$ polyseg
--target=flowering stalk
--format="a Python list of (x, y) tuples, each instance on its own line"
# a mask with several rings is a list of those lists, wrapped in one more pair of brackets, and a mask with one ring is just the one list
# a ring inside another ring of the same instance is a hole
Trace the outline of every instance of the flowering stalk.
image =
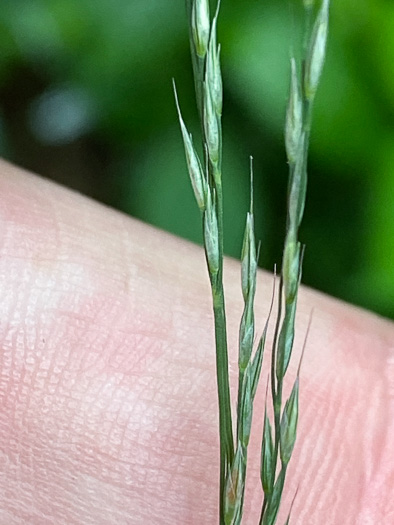
[[(220, 66), (220, 49), (217, 44), (216, 29), (220, 3), (218, 3), (215, 15), (211, 23), (209, 17), (209, 0), (186, 0), (189, 23), (190, 42), (197, 102), (200, 118), (205, 156), (204, 161), (206, 177), (204, 206), (200, 207), (202, 214), (205, 252), (212, 294), (215, 329), (217, 381), (219, 406), (220, 461), (220, 523), (224, 525), (225, 499), (224, 494), (226, 490), (233, 490), (236, 478), (234, 471), (241, 460), (240, 453), (235, 454), (233, 434), (229, 379), (226, 317), (223, 284), (223, 209), (222, 186), (222, 133), (221, 124), (222, 102), (222, 80)], [(231, 489), (226, 488), (226, 481), (231, 477), (233, 485)]]
[[(289, 398), (282, 409), (284, 380), (292, 353), (295, 329), (295, 318), (298, 292), (302, 269), (303, 249), (297, 237), (304, 211), (307, 182), (307, 161), (313, 104), (324, 63), (328, 29), (329, 0), (323, 0), (317, 14), (310, 38), (306, 40), (306, 55), (303, 61), (303, 76), (300, 81), (295, 58), (291, 58), (291, 76), (290, 93), (285, 125), (285, 141), (289, 172), (287, 230), (284, 247), (277, 322), (274, 339), (271, 366), (271, 389), (274, 413), (274, 438), (267, 415), (265, 414), (262, 449), (261, 478), (264, 494), (260, 524), (265, 525), (273, 525), (276, 521), (287, 469), (296, 440), (298, 416), (299, 378), (298, 373)], [(309, 18), (315, 2), (304, 0), (306, 15), (306, 33), (308, 32)], [(279, 465), (280, 469), (278, 478), (274, 477)]]
[[(254, 352), (255, 327), (254, 308), (258, 258), (254, 230), (253, 193), (253, 166), (251, 160), (251, 202), (247, 216), (241, 258), (241, 282), (244, 306), (239, 333), (238, 380), (236, 435), (234, 440), (230, 397), (226, 318), (223, 285), (223, 209), (222, 186), (222, 133), (221, 120), (223, 100), (220, 61), (220, 47), (217, 43), (217, 23), (220, 4), (219, 0), (212, 22), (209, 13), (209, 0), (186, 0), (191, 50), (197, 105), (200, 118), (204, 156), (203, 163), (199, 158), (182, 117), (174, 84), (175, 98), (191, 183), (202, 216), (204, 247), (212, 295), (215, 331), (217, 384), (219, 409), (220, 459), (219, 525), (240, 525), (242, 518), (245, 491), (246, 469), (254, 400), (261, 371), (267, 328), (272, 306), (262, 335)], [(307, 162), (312, 106), (323, 66), (327, 33), (329, 0), (323, 0), (309, 42), (305, 40), (306, 58), (303, 65), (304, 76), (300, 82), (295, 59), (291, 59), (291, 88), (286, 120), (285, 139), (289, 170), (288, 208), (287, 229), (283, 257), (278, 308), (271, 363), (271, 389), (274, 413), (274, 421), (272, 426), (265, 409), (261, 461), (261, 480), (264, 493), (260, 524), (273, 525), (276, 521), (289, 462), (295, 445), (298, 417), (299, 372), (288, 400), (282, 408), (283, 386), (293, 347), (296, 306), (301, 273), (303, 250), (298, 240), (298, 231), (302, 218), (305, 202), (307, 171)], [(307, 19), (311, 17), (315, 4), (314, 0), (304, 0)]]

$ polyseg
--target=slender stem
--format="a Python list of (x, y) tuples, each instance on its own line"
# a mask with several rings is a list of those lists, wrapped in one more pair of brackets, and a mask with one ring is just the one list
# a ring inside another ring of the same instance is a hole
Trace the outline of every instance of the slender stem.
[[(209, 174), (209, 186), (215, 189), (215, 200), (214, 204), (218, 223), (218, 236), (217, 241), (219, 249), (219, 265), (218, 272), (214, 275), (210, 274), (211, 288), (213, 305), (216, 351), (216, 367), (219, 413), (220, 457), (220, 523), (224, 525), (224, 494), (226, 478), (234, 457), (234, 449), (229, 380), (226, 316), (223, 283), (223, 204), (221, 178), (221, 161), (214, 167), (210, 162), (206, 146), (204, 119), (204, 86), (206, 63), (206, 59), (199, 57), (196, 52), (193, 40), (191, 23), (189, 23), (189, 32), (196, 98), (202, 134), (203, 147), (205, 158), (205, 164)], [(193, 0), (186, 0), (186, 5), (189, 22), (191, 19)], [(221, 143), (220, 145), (220, 157), (221, 155)]]
[[(271, 389), (274, 413), (274, 420), (273, 487), (275, 482), (275, 475), (279, 460), (282, 461), (282, 471), (287, 466), (279, 456), (281, 437), (281, 425), (284, 378), (292, 350), (294, 337), (294, 316), (302, 265), (302, 252), (298, 240), (298, 232), (304, 210), (307, 180), (307, 165), (311, 126), (313, 101), (313, 97), (307, 98), (305, 86), (302, 86), (302, 128), (300, 138), (298, 158), (289, 157), (288, 211), (285, 241), (278, 306), (278, 315), (276, 325), (272, 352), (271, 371)], [(263, 524), (265, 513), (271, 513), (272, 493), (265, 494), (261, 511), (260, 524)], [(307, 9), (306, 20), (307, 27), (305, 31), (304, 54), (309, 40), (311, 10)], [(285, 301), (285, 313), (282, 321), (282, 301)], [(280, 479), (284, 482), (286, 470)], [(297, 89), (296, 85), (292, 84), (292, 89)], [(298, 267), (296, 274), (292, 269)], [(293, 129), (289, 127), (289, 134)]]
[[(220, 280), (211, 287), (212, 289), (215, 331), (216, 351), (216, 363), (219, 409), (220, 449), (220, 494), (223, 494), (225, 479), (227, 470), (234, 457), (231, 409), (228, 368), (227, 339), (223, 286)], [(222, 515), (223, 498), (221, 496), (220, 506)]]
[(222, 196), (221, 177), (217, 176), (214, 177), (215, 183), (216, 195), (216, 205), (218, 222), (219, 260), (219, 269), (215, 280), (212, 284), (213, 305), (214, 315), (216, 350), (216, 366), (219, 408), (220, 452), (220, 512), (221, 520), (223, 520), (223, 498), (226, 475), (233, 461), (234, 455), (234, 448), (229, 377), (226, 314), (225, 307), (223, 280), (223, 201)]

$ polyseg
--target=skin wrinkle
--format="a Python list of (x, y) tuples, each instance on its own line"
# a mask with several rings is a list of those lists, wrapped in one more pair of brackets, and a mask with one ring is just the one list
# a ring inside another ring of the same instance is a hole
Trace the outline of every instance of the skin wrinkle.
[[(381, 425), (385, 418), (385, 413), (388, 408), (384, 395), (385, 387), (384, 383), (378, 383), (370, 392), (368, 409), (365, 415), (365, 437), (364, 446), (365, 468), (365, 472), (367, 479), (368, 485), (373, 481), (374, 473), (379, 470), (381, 464), (384, 459), (384, 450), (387, 446), (389, 437), (387, 424)], [(382, 445), (375, 454), (371, 454), (377, 438)], [(369, 429), (375, 428), (378, 432), (372, 433)]]
[[(310, 452), (309, 456), (305, 457), (303, 462), (297, 465), (298, 478), (296, 484), (300, 491), (295, 503), (301, 502), (300, 516), (300, 520), (304, 518), (310, 513), (312, 504), (318, 506), (321, 494), (314, 495), (313, 502), (308, 495), (307, 490), (313, 479), (314, 484), (318, 478), (323, 479), (326, 477), (326, 469), (330, 464), (331, 459), (324, 453), (325, 445), (325, 435), (328, 430), (333, 437), (334, 432), (330, 432), (331, 428), (331, 421), (330, 417), (335, 411), (335, 403), (331, 402), (328, 408), (325, 412), (325, 416), (322, 424), (318, 419), (315, 412), (311, 410), (309, 414), (304, 413), (304, 417), (300, 417), (300, 425), (299, 440), (296, 446), (295, 452), (298, 453), (299, 449), (297, 445), (303, 441), (308, 435), (314, 444), (313, 448)], [(306, 408), (301, 404), (300, 411)], [(328, 451), (330, 449), (329, 444), (327, 444)], [(310, 465), (314, 466), (313, 471)]]
[[(376, 484), (376, 478), (381, 478), (385, 463), (391, 463), (391, 470), (393, 474), (392, 445), (393, 441), (390, 421), (393, 420), (387, 417), (391, 410), (390, 399), (387, 395), (390, 376), (388, 372), (387, 362), (389, 358), (389, 345), (385, 352), (383, 347), (379, 350), (384, 351), (383, 359), (376, 359), (376, 349), (372, 344), (365, 348), (365, 352), (361, 354), (361, 369), (369, 374), (373, 371), (376, 377), (375, 386), (368, 390), (368, 398), (365, 404), (359, 408), (365, 419), (363, 448), (365, 452), (359, 456), (363, 459), (365, 481), (358, 511), (358, 522), (363, 523), (367, 516), (369, 506), (381, 506), (382, 495), (385, 491), (381, 485), (380, 492), (372, 498), (373, 489)], [(382, 512), (383, 519), (388, 520), (387, 512)], [(358, 333), (352, 329), (355, 338), (359, 337)], [(371, 348), (375, 349), (372, 353), (373, 360), (371, 357)], [(373, 433), (369, 432), (372, 427), (374, 429)], [(375, 403), (373, 394), (375, 394)], [(386, 487), (391, 485), (387, 483)]]
[[(56, 523), (60, 525), (167, 523), (216, 523), (218, 468), (217, 408), (211, 306), (203, 253), (196, 247), (115, 213), (82, 197), (4, 164), (0, 169), (0, 210), (9, 244), (1, 250), (0, 273), (2, 294), (0, 336), (0, 473), (0, 509), (7, 513), (7, 525)], [(278, 523), (283, 523), (296, 487), (301, 486), (294, 508), (295, 524), (365, 525), (364, 517), (371, 516), (380, 524), (392, 513), (393, 460), (389, 439), (389, 416), (393, 411), (393, 365), (387, 366), (394, 325), (305, 288), (300, 293), (295, 355), (289, 370), (289, 389), (293, 381), (311, 308), (316, 307), (301, 376), (300, 434), (291, 466), (284, 505)], [(264, 394), (261, 387), (258, 394), (251, 445), (245, 523), (255, 523), (261, 501), (259, 460)], [(234, 391), (239, 320), (242, 312), (239, 264), (227, 259), (225, 266), (231, 366)], [(268, 310), (273, 280), (262, 272), (259, 276), (255, 326), (261, 332)], [(43, 261), (56, 235), (59, 243), (53, 262)], [(24, 259), (13, 257), (25, 232), (30, 241), (22, 244)], [(371, 473), (372, 486), (365, 481), (361, 503), (359, 488), (362, 476)], [(50, 215), (55, 208), (58, 232), (54, 231)], [(376, 413), (371, 419), (365, 418), (366, 407)], [(33, 366), (35, 380), (26, 375)], [(335, 490), (325, 490), (330, 483), (337, 485)], [(373, 420), (376, 427), (365, 432)]]
[[(347, 523), (353, 523), (357, 515), (358, 503), (362, 497), (362, 493), (365, 482), (363, 463), (357, 464), (357, 459), (361, 458), (358, 452), (358, 447), (354, 445), (354, 441), (353, 431), (349, 436), (348, 428), (357, 428), (358, 424), (358, 418), (352, 412), (353, 408), (352, 403), (352, 396), (350, 391), (345, 399), (346, 403), (342, 403), (340, 409), (344, 414), (348, 414), (342, 423), (342, 430), (337, 424), (335, 429), (338, 435), (342, 434), (344, 437), (337, 448), (337, 455), (343, 459), (339, 462), (335, 456), (330, 456), (333, 466), (328, 479), (327, 488), (328, 493), (332, 492), (334, 496), (334, 504), (331, 511), (333, 520), (338, 520), (342, 518), (343, 513), (338, 510), (338, 503), (341, 498), (349, 496), (349, 500), (347, 512), (345, 515)], [(345, 458), (350, 456), (349, 449), (354, 459), (355, 467), (349, 468), (349, 464)], [(329, 431), (334, 433), (334, 428)], [(334, 480), (338, 480), (337, 484)], [(354, 475), (357, 471), (357, 476)], [(327, 467), (327, 473), (329, 472)]]
[[(346, 437), (346, 428), (355, 428), (351, 423), (351, 421), (356, 419), (356, 414), (358, 419), (362, 419), (362, 416), (365, 412), (365, 407), (369, 405), (355, 407), (352, 399), (358, 399), (362, 394), (364, 385), (360, 384), (358, 388), (360, 389), (360, 393), (357, 396), (357, 392), (353, 391), (346, 401), (342, 398), (340, 408), (340, 414), (348, 414), (347, 420), (340, 422), (340, 426), (345, 429), (345, 439)], [(349, 443), (347, 446), (341, 445), (343, 449), (352, 450), (352, 435), (350, 435), (348, 439)], [(356, 514), (347, 518), (350, 524), (356, 520)], [(331, 472), (331, 475), (329, 479), (329, 483), (333, 484), (334, 472)], [(341, 469), (338, 461), (334, 463), (337, 471)], [(363, 464), (360, 472), (360, 476), (364, 477), (364, 468)], [(335, 427), (331, 429), (331, 435), (335, 436), (336, 432)], [(344, 379), (337, 379), (337, 383), (340, 384), (344, 382)], [(330, 486), (327, 486), (327, 490), (331, 493)], [(327, 414), (327, 420), (330, 420), (330, 416)], [(357, 513), (357, 508), (355, 508), (353, 512)], [(364, 457), (360, 453), (359, 458)], [(331, 508), (336, 509), (335, 504)], [(341, 467), (346, 471), (344, 465)], [(334, 391), (338, 388), (334, 386)], [(357, 499), (362, 500), (361, 496)]]
[[(309, 437), (314, 446), (301, 467), (296, 458), (296, 464), (299, 492), (295, 502), (294, 509), (300, 515), (300, 522), (308, 516), (315, 514), (319, 516), (327, 503), (328, 495), (330, 500), (329, 514), (326, 510), (325, 519), (329, 522), (335, 523), (336, 506), (332, 504), (346, 486), (345, 479), (345, 464), (338, 452), (338, 458), (333, 457), (334, 444), (337, 439), (338, 432), (343, 426), (343, 421), (336, 417), (338, 410), (347, 408), (347, 403), (344, 403), (344, 399), (338, 400), (334, 398), (329, 400), (329, 405), (324, 407), (324, 414), (320, 413), (322, 408), (316, 412), (312, 410), (308, 412), (309, 407), (305, 407), (305, 402), (300, 409), (300, 431), (298, 444)], [(324, 491), (318, 492), (310, 498), (310, 487), (315, 485), (324, 487)], [(340, 384), (340, 379), (332, 382), (327, 381), (325, 386), (330, 386), (335, 390)], [(341, 510), (341, 519), (344, 520), (349, 513), (348, 508), (346, 514)], [(300, 450), (298, 446), (295, 453), (299, 455)], [(337, 473), (341, 474), (337, 480)], [(342, 442), (339, 447), (344, 447)], [(294, 463), (292, 466), (294, 471)]]
[[(387, 425), (384, 427), (385, 431), (385, 439), (380, 450), (379, 463), (374, 469), (365, 492), (360, 511), (359, 519), (360, 523), (374, 523), (374, 508), (378, 507), (381, 513), (390, 524), (394, 519), (394, 509), (392, 503), (392, 499), (382, 498), (382, 493), (385, 493), (387, 487), (392, 487), (394, 483), (394, 474), (391, 457), (392, 459), (394, 427), (394, 402), (393, 390), (394, 378), (394, 347), (388, 347), (388, 354), (384, 369), (385, 387), (383, 391), (389, 394), (389, 398), (392, 402), (388, 405), (386, 415)], [(373, 436), (369, 442), (373, 443)]]
[(98, 395), (98, 394), (97, 393), (97, 395)]

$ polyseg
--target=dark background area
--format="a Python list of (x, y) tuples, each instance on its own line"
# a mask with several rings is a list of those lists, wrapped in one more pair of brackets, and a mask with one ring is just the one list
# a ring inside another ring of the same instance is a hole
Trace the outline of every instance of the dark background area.
[[(170, 80), (175, 77), (185, 120), (196, 138), (199, 130), (194, 101), (184, 0), (3, 0), (0, 12), (0, 154), (7, 159), (148, 222), (197, 242), (201, 239), (199, 214), (190, 188)], [(310, 156), (308, 200), (300, 237), (307, 247), (304, 263), (303, 283), (394, 318), (394, 3), (386, 0), (343, 0), (333, 3), (327, 61), (315, 107)], [(255, 191), (257, 236), (262, 240), (261, 265), (269, 269), (281, 259), (285, 222), (287, 170), (284, 148), (283, 133), (289, 71), (289, 45), (294, 36), (288, 0), (223, 0), (219, 29), (225, 90), (224, 125), (224, 180), (226, 253), (239, 257), (249, 188), (249, 154), (255, 157)]]

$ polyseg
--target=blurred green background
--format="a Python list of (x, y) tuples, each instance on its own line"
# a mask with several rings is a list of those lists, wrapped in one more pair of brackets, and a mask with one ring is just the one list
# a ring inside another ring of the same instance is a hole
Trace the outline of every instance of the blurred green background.
[[(3, 157), (176, 234), (200, 243), (200, 217), (189, 186), (170, 80), (175, 76), (184, 117), (195, 136), (198, 132), (183, 0), (3, 0), (0, 11), (0, 152)], [(386, 0), (343, 0), (332, 4), (328, 57), (315, 108), (310, 157), (308, 201), (301, 236), (307, 247), (304, 265), (304, 283), (394, 318), (394, 2)], [(245, 215), (248, 206), (249, 154), (255, 157), (257, 236), (262, 240), (261, 265), (272, 270), (274, 262), (280, 262), (285, 223), (286, 167), (283, 139), (283, 130), (288, 80), (288, 51), (292, 36), (289, 0), (223, 0), (219, 33), (225, 89), (224, 128), (224, 193), (226, 212), (226, 253), (239, 256)]]

